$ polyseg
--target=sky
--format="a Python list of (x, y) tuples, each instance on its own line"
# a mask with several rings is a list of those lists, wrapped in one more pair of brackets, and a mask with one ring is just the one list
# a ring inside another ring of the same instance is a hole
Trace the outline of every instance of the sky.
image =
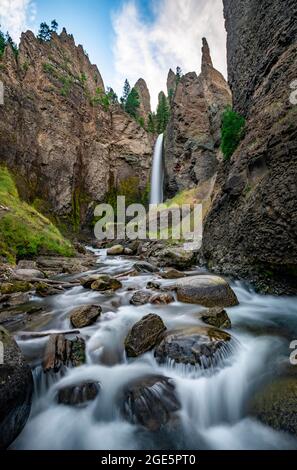
[(175, 69), (179, 65), (184, 73), (195, 71), (200, 74), (202, 37), (206, 37), (210, 45), (214, 66), (226, 76), (226, 35), (224, 25), (222, 0), (0, 0), (0, 22), (2, 30), (9, 31), (14, 40), (18, 42), (22, 31), (29, 29), (36, 33), (42, 20), (50, 23), (53, 18), (59, 22), (59, 31), (64, 25), (68, 32), (73, 34), (77, 44), (82, 44), (89, 55), (91, 61), (98, 66), (106, 87), (111, 86), (121, 96), (124, 81), (127, 77), (132, 87), (140, 76), (146, 80), (151, 94), (152, 106), (156, 107), (158, 94), (162, 90), (166, 91), (166, 81), (169, 68)]

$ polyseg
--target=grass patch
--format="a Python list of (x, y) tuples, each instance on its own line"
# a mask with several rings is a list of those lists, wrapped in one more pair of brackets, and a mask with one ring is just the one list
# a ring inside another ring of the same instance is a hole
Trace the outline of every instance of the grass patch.
[(28, 204), (20, 200), (14, 180), (7, 168), (0, 166), (0, 254), (10, 262), (14, 263), (17, 259), (35, 256), (41, 254), (56, 254), (64, 256), (72, 256), (74, 253), (71, 243), (64, 238), (59, 231), (49, 220)]
[(232, 110), (229, 106), (225, 111), (222, 118), (221, 139), (221, 149), (223, 153), (225, 161), (230, 159), (238, 146), (242, 138), (243, 138), (246, 121), (244, 117)]

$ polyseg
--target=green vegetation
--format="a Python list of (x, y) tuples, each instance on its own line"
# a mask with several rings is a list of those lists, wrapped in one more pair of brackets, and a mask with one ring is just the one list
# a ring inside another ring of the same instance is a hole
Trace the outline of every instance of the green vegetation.
[(104, 110), (107, 112), (110, 106), (110, 100), (108, 94), (107, 94), (100, 88), (98, 88), (97, 87), (95, 96), (93, 96), (90, 100), (90, 102), (92, 106), (96, 106), (100, 105), (103, 106)]
[(52, 37), (52, 33), (57, 32), (58, 28), (58, 24), (56, 20), (53, 20), (51, 23), (51, 27), (49, 27), (49, 25), (47, 23), (43, 22), (40, 24), (40, 28), (37, 37), (41, 42), (48, 42), (50, 41)]
[(18, 56), (18, 48), (14, 41), (12, 39), (8, 32), (7, 32), (5, 36), (4, 34), (0, 29), (0, 59), (1, 59), (4, 52), (6, 46), (9, 45), (10, 45), (16, 57)]
[(243, 136), (244, 132), (245, 125), (245, 121), (244, 117), (232, 110), (229, 106), (225, 111), (222, 118), (221, 139), (221, 149), (223, 153), (225, 160), (229, 160), (238, 146)]
[(147, 131), (154, 134), (157, 132), (157, 128), (156, 115), (155, 113), (150, 113), (148, 117), (147, 127)]
[(138, 177), (132, 176), (120, 181), (117, 187), (112, 187), (106, 196), (106, 202), (112, 206), (115, 211), (117, 207), (117, 196), (125, 196), (126, 200), (126, 206), (137, 203), (145, 206), (148, 205), (149, 199), (150, 190), (150, 186), (149, 181), (143, 191), (140, 190), (139, 185), (139, 181)]
[(176, 84), (177, 86), (180, 81), (183, 75), (181, 67), (178, 66), (176, 69)]
[(133, 87), (131, 91), (129, 94), (125, 105), (125, 109), (128, 114), (132, 117), (136, 119), (138, 118), (138, 110), (140, 105), (139, 96), (139, 95), (136, 89), (134, 88)]
[(73, 250), (70, 242), (64, 239), (58, 229), (46, 218), (38, 212), (31, 206), (20, 199), (18, 193), (13, 177), (6, 167), (0, 167), (0, 252), (8, 261), (14, 263), (17, 259), (37, 255), (43, 253), (57, 254), (65, 256), (69, 256), (73, 255)]
[(59, 81), (62, 86), (60, 92), (62, 96), (68, 96), (72, 87), (74, 83), (74, 78), (66, 71), (60, 72), (56, 67), (49, 63), (45, 63), (44, 62), (43, 67), (44, 72), (52, 76), (57, 80)]
[(156, 120), (157, 125), (156, 128), (158, 134), (164, 133), (166, 129), (169, 120), (170, 114), (170, 112), (168, 100), (163, 91), (160, 95), (159, 102), (157, 109)]

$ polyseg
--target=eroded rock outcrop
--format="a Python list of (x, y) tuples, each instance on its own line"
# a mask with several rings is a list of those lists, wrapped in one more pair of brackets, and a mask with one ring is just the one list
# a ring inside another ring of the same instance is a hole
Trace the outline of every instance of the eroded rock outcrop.
[(47, 213), (53, 213), (68, 222), (76, 225), (83, 224), (90, 218), (94, 204), (103, 201), (107, 192), (133, 177), (133, 187), (136, 191), (146, 188), (153, 143), (145, 130), (115, 103), (107, 107), (102, 100), (105, 87), (101, 76), (96, 66), (92, 65), (81, 46), (76, 46), (73, 37), (64, 31), (59, 35), (53, 34), (50, 42), (40, 42), (30, 30), (22, 35), (17, 60), (10, 47), (6, 47), (4, 55), (1, 61), (0, 76), (5, 88), (5, 105), (0, 107), (0, 159), (12, 169), (17, 169), (19, 188), (22, 196), (30, 202), (34, 201), (40, 209)]
[(285, 4), (280, 0), (258, 2), (254, 0), (224, 0), (224, 8), (228, 38), (228, 70), (235, 110), (243, 115), (247, 121), (244, 138), (229, 162), (223, 164), (218, 177), (218, 185), (212, 208), (204, 230), (204, 254), (210, 266), (226, 273), (237, 273), (258, 280), (259, 286), (269, 290), (276, 285), (278, 293), (292, 289), (296, 291), (297, 245), (296, 237), (297, 227), (297, 154), (296, 150), (297, 136), (297, 106), (290, 102), (291, 84), (297, 77), (296, 69), (297, 53), (297, 3), (291, 0)]
[(207, 41), (203, 38), (202, 61), (202, 70), (199, 76), (194, 72), (188, 73), (179, 79), (171, 69), (168, 76), (167, 86), (171, 96), (171, 115), (165, 141), (166, 191), (168, 197), (172, 197), (179, 191), (192, 188), (205, 182), (209, 182), (207, 192), (212, 192), (212, 180), (217, 172), (220, 138), (221, 115), (226, 106), (231, 104), (231, 95), (230, 90), (223, 76), (213, 66)]
[(151, 106), (150, 95), (149, 90), (146, 83), (144, 79), (140, 78), (136, 83), (134, 87), (137, 91), (138, 92), (140, 105), (138, 111), (139, 116), (143, 119), (146, 124), (148, 117), (148, 116), (151, 112)]

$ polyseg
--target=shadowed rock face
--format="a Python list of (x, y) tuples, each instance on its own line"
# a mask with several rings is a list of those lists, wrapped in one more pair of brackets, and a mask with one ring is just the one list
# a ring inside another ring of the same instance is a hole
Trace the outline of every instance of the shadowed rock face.
[(4, 346), (4, 364), (0, 364), (0, 449), (5, 449), (13, 442), (22, 430), (26, 423), (30, 413), (31, 405), (31, 400), (33, 389), (33, 380), (30, 368), (25, 362), (23, 355), (15, 342), (4, 329), (0, 327), (0, 340)]
[(0, 107), (0, 161), (5, 163), (12, 169), (17, 169), (18, 177), (17, 181), (22, 196), (30, 202), (39, 199), (41, 208), (46, 212), (51, 212), (68, 221), (75, 216), (83, 224), (89, 217), (94, 203), (103, 201), (106, 194), (111, 188), (118, 187), (121, 182), (133, 177), (135, 189), (144, 189), (147, 183), (153, 146), (152, 137), (121, 109), (120, 105), (111, 105), (107, 110), (100, 102), (100, 94), (105, 88), (100, 74), (96, 66), (92, 65), (81, 46), (76, 46), (73, 37), (64, 30), (60, 35), (54, 34), (50, 42), (42, 43), (29, 31), (22, 35), (17, 62), (10, 47), (6, 48), (0, 69), (0, 79), (5, 85), (5, 105)]
[(168, 89), (174, 92), (171, 101), (171, 115), (167, 131), (167, 136), (165, 140), (166, 190), (167, 196), (172, 197), (179, 191), (192, 188), (213, 178), (216, 174), (218, 163), (220, 137), (221, 115), (226, 106), (231, 104), (231, 96), (229, 88), (223, 76), (213, 68), (208, 42), (203, 38), (202, 61), (202, 70), (199, 76), (194, 72), (186, 74), (178, 81), (175, 74), (170, 70), (167, 82)]
[(212, 208), (204, 229), (204, 255), (212, 268), (222, 270), (226, 273), (238, 273), (248, 277), (259, 278), (259, 286), (268, 290), (276, 286), (278, 292), (296, 291), (297, 243), (296, 239), (297, 225), (297, 154), (296, 150), (297, 136), (297, 106), (290, 103), (290, 85), (297, 77), (296, 67), (297, 55), (297, 3), (293, 0), (285, 3), (280, 0), (267, 1), (243, 0), (239, 2), (234, 0), (224, 0), (224, 7), (228, 37), (228, 70), (230, 86), (232, 90), (235, 110), (244, 115), (247, 120), (245, 136), (229, 162), (222, 165)]

